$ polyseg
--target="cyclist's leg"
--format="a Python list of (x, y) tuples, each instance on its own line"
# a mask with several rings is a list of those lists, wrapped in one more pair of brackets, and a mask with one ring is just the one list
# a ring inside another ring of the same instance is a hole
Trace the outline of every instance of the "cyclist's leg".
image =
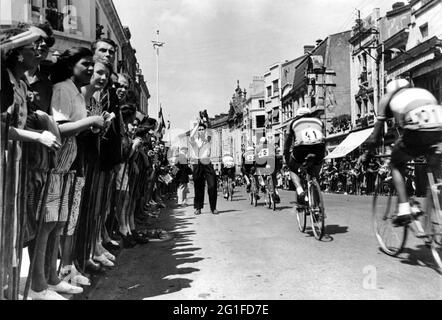
[(398, 198), (398, 217), (395, 221), (394, 220), (395, 224), (405, 224), (411, 222), (411, 213), (412, 213), (408, 198), (405, 181), (407, 163), (415, 157), (411, 154), (404, 142), (404, 136), (396, 142), (392, 152), (391, 159), (391, 171), (393, 183), (397, 192)]

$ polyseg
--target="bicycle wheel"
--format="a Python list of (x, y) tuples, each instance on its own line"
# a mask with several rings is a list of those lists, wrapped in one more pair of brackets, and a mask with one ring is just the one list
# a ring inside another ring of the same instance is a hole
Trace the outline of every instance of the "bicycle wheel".
[(298, 229), (303, 233), (305, 232), (306, 228), (307, 221), (306, 210), (304, 209), (295, 208), (297, 215)]
[(309, 208), (311, 212), (310, 216), (312, 225), (312, 230), (316, 239), (321, 240), (324, 234), (325, 226), (325, 221), (323, 200), (321, 192), (318, 184), (316, 181), (312, 181), (309, 190), (309, 196), (311, 200), (311, 207)]
[(439, 273), (442, 273), (442, 214), (436, 211), (436, 209), (432, 208), (430, 216), (431, 230), (431, 248), (432, 254), (437, 266)]
[(387, 197), (383, 197), (375, 194), (373, 201), (373, 226), (375, 235), (380, 247), (381, 251), (393, 257), (398, 256), (403, 250), (407, 237), (408, 231), (408, 227), (395, 227), (392, 222), (395, 215), (394, 213), (397, 205), (397, 197), (391, 195)]

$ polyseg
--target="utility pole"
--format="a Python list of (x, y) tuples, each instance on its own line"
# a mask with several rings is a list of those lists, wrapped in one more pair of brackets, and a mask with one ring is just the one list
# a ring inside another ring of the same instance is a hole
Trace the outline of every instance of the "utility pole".
[(162, 48), (165, 44), (165, 42), (160, 42), (159, 39), (159, 30), (157, 30), (157, 39), (156, 41), (152, 41), (154, 50), (156, 50), (156, 54), (157, 74), (157, 114), (159, 114), (160, 108), (160, 79), (159, 62), (160, 48)]

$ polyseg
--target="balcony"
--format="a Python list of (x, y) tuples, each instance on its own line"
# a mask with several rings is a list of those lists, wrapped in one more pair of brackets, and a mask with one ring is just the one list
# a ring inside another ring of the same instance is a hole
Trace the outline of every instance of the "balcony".
[[(79, 16), (75, 16), (62, 13), (55, 9), (46, 9), (45, 11), (46, 19), (50, 24), (52, 28), (56, 31), (73, 34), (81, 35), (80, 29), (80, 25), (81, 17)], [(67, 27), (66, 29), (65, 31), (65, 27)]]
[(375, 121), (375, 116), (372, 114), (370, 114), (362, 117), (356, 120), (356, 127), (359, 128), (364, 128), (368, 127), (372, 125), (374, 125)]

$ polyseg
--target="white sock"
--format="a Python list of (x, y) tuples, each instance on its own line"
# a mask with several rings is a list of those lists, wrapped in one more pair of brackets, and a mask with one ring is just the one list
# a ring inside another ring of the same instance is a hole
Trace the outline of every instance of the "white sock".
[(399, 203), (398, 208), (398, 216), (403, 216), (411, 214), (411, 208), (409, 203), (408, 202), (406, 203)]
[(302, 187), (298, 187), (297, 190), (296, 189), (298, 195), (302, 194), (304, 191)]

